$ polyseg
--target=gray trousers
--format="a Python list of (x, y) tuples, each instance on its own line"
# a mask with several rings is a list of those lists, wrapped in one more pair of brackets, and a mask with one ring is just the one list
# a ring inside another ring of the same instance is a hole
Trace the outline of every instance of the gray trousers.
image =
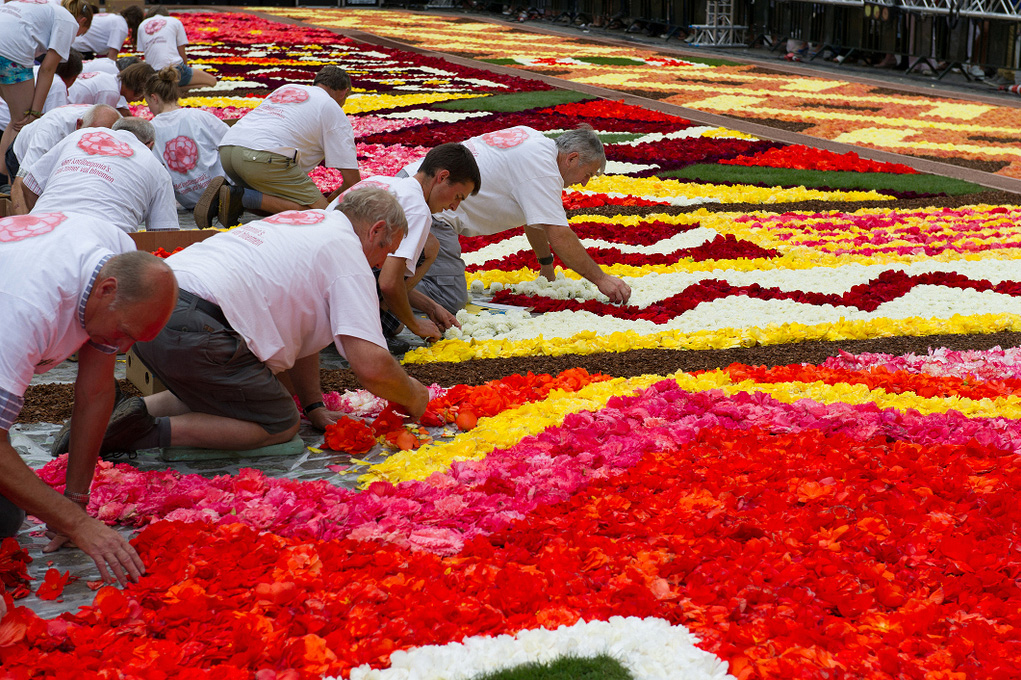
[(415, 288), (431, 298), (453, 314), (465, 306), (470, 298), (467, 289), (464, 262), (461, 258), (461, 251), (457, 234), (452, 227), (434, 217), (432, 223), (431, 232), (439, 242), (439, 252), (435, 261)]
[(17, 534), (25, 520), (26, 515), (25, 511), (15, 505), (5, 497), (0, 494), (0, 538), (11, 537)]

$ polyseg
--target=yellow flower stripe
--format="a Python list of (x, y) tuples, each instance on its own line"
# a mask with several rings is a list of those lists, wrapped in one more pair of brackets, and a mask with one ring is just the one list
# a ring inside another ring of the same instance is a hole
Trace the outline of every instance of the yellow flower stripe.
[[(414, 93), (405, 95), (382, 94), (353, 94), (347, 100), (343, 108), (346, 114), (356, 114), (365, 112), (460, 99), (477, 98), (485, 95), (466, 93)], [(233, 97), (229, 96), (211, 97), (195, 97), (181, 98), (180, 104), (185, 107), (219, 107), (256, 108), (264, 99), (255, 97)]]
[(873, 191), (823, 191), (806, 189), (802, 187), (787, 189), (772, 187), (765, 188), (747, 185), (737, 185), (731, 186), (683, 182), (670, 179), (665, 180), (654, 177), (636, 178), (623, 175), (604, 175), (591, 179), (584, 190), (599, 193), (620, 193), (638, 196), (648, 199), (678, 197), (708, 197), (718, 199), (724, 203), (777, 203), (813, 200), (836, 201), (892, 201), (894, 197)]
[(362, 488), (376, 481), (398, 482), (424, 479), (435, 472), (445, 472), (453, 461), (480, 460), (496, 448), (513, 446), (527, 436), (538, 434), (548, 427), (561, 424), (566, 415), (582, 411), (600, 409), (614, 396), (627, 395), (663, 380), (662, 376), (643, 375), (631, 378), (619, 378), (591, 384), (575, 393), (554, 390), (545, 401), (525, 404), (519, 408), (506, 411), (490, 418), (481, 418), (473, 430), (457, 435), (452, 441), (426, 445), (417, 450), (401, 451), (372, 467), (357, 480)]
[(442, 340), (429, 347), (418, 348), (404, 355), (404, 363), (457, 362), (484, 358), (579, 354), (583, 355), (637, 349), (683, 349), (687, 350), (722, 349), (818, 340), (826, 341), (907, 336), (923, 336), (941, 333), (958, 334), (980, 334), (1004, 331), (1021, 331), (1021, 314), (989, 314), (968, 316), (956, 315), (949, 319), (935, 319), (916, 317), (897, 319), (844, 320), (834, 323), (807, 325), (795, 323), (771, 324), (765, 327), (731, 328), (684, 333), (674, 330), (644, 335), (631, 331), (601, 335), (591, 330), (566, 338), (540, 338), (518, 341), (496, 340)]

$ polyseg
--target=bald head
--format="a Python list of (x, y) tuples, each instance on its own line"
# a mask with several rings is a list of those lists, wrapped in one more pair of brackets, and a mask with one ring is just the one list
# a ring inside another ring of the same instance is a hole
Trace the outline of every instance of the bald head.
[(133, 251), (112, 257), (100, 270), (86, 306), (86, 330), (92, 339), (100, 344), (113, 345), (124, 351), (137, 341), (149, 341), (156, 337), (168, 320), (177, 300), (178, 288), (173, 272), (164, 261), (146, 252)]
[(101, 127), (110, 128), (121, 118), (121, 114), (114, 108), (108, 105), (102, 104), (97, 104), (86, 110), (82, 117), (81, 127)]

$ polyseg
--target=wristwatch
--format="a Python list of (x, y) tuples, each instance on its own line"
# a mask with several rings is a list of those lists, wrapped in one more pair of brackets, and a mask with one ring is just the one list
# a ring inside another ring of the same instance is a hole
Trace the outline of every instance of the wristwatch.
[(554, 264), (554, 255), (550, 254), (549, 256), (543, 257), (537, 257), (538, 263), (542, 266), (548, 266)]

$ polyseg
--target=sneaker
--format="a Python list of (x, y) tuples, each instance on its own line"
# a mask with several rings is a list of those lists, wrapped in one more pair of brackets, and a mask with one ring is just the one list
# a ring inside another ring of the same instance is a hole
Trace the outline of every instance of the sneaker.
[[(57, 433), (51, 445), (51, 456), (55, 458), (69, 451), (69, 444), (72, 419), (68, 419)], [(115, 381), (115, 392), (114, 411), (124, 401), (130, 399), (121, 389), (119, 383)]]
[(220, 189), (226, 182), (225, 177), (219, 176), (213, 178), (209, 183), (201, 196), (194, 209), (194, 217), (196, 225), (199, 229), (207, 229), (212, 227), (214, 218), (217, 214), (219, 209), (220, 193)]
[(219, 190), (219, 202), (218, 219), (222, 227), (232, 227), (238, 224), (241, 216), (244, 212), (244, 208), (242, 204), (242, 198), (244, 194), (244, 188), (224, 183)]
[(101, 453), (106, 453), (126, 451), (135, 451), (134, 442), (156, 429), (156, 419), (148, 413), (144, 400), (140, 397), (132, 397), (121, 402), (113, 411), (100, 448)]
[(411, 347), (410, 343), (398, 337), (397, 336), (386, 338), (387, 346), (390, 353), (396, 355), (402, 355), (409, 351)]

